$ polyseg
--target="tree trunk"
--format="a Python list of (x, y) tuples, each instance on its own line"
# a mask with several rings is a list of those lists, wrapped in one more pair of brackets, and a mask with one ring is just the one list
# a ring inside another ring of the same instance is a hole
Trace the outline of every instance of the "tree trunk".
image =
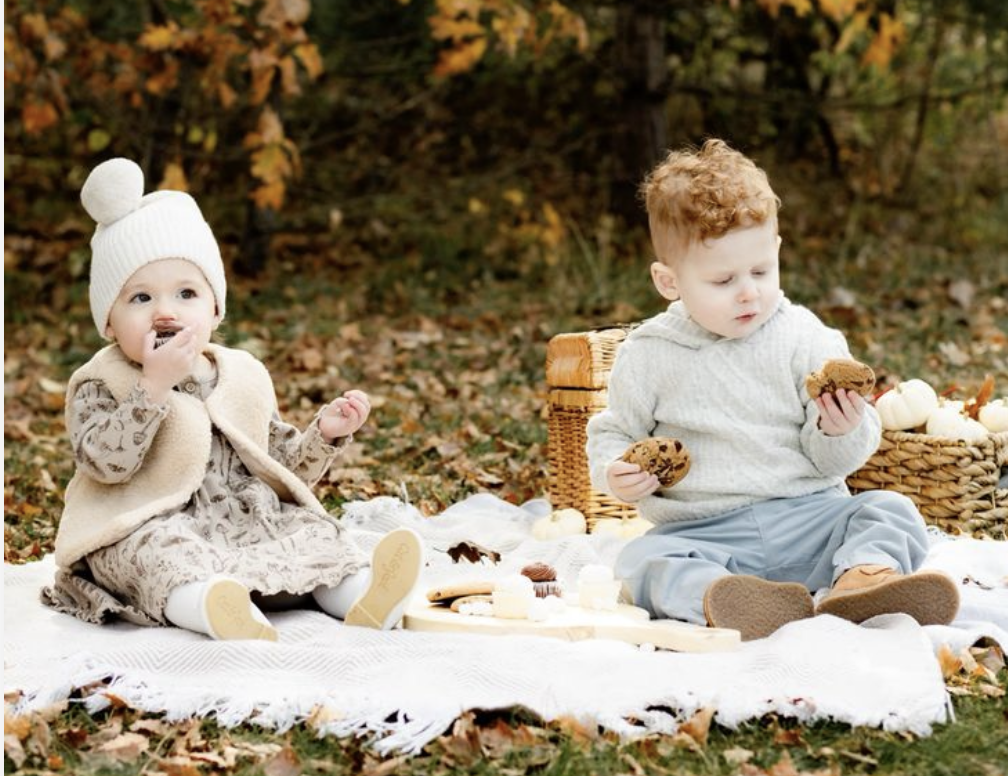
[(612, 211), (629, 225), (646, 223), (645, 214), (638, 197), (638, 188), (644, 176), (664, 155), (667, 145), (665, 106), (668, 84), (668, 72), (665, 41), (665, 4), (659, 0), (635, 0), (631, 2), (618, 4), (616, 10), (616, 38), (614, 54), (615, 81), (617, 85), (616, 114), (613, 118), (613, 167), (610, 192)]

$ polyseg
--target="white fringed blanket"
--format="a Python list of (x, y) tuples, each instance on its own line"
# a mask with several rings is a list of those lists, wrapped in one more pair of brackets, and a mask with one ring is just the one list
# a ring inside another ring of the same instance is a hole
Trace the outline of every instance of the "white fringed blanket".
[[(630, 737), (650, 732), (672, 732), (699, 707), (716, 707), (716, 721), (730, 727), (772, 711), (807, 721), (826, 719), (924, 734), (948, 718), (947, 694), (934, 652), (944, 642), (957, 650), (986, 635), (1008, 649), (1008, 543), (936, 539), (927, 565), (946, 570), (964, 585), (962, 614), (953, 626), (922, 628), (905, 616), (876, 617), (869, 628), (824, 616), (790, 624), (767, 639), (746, 643), (735, 653), (690, 654), (648, 651), (628, 644), (602, 640), (572, 643), (541, 637), (373, 631), (348, 627), (316, 611), (291, 611), (270, 615), (282, 636), (279, 642), (217, 642), (177, 629), (147, 629), (126, 624), (95, 626), (52, 611), (38, 603), (38, 590), (53, 578), (53, 558), (21, 566), (4, 565), (4, 692), (22, 692), (19, 710), (39, 708), (67, 698), (74, 689), (110, 677), (110, 691), (135, 707), (175, 718), (214, 714), (225, 726), (249, 721), (281, 730), (309, 718), (326, 734), (367, 735), (379, 751), (417, 752), (466, 710), (525, 706), (548, 720), (568, 715)], [(584, 563), (611, 563), (622, 545), (609, 538), (583, 536), (548, 542), (531, 540), (530, 523), (549, 508), (543, 501), (519, 508), (480, 494), (429, 520), (395, 498), (349, 504), (344, 518), (367, 549), (389, 528), (405, 524), (419, 530), (429, 545), (429, 560), (424, 587), (450, 580), (512, 573), (533, 559), (556, 565), (562, 579), (573, 579)], [(465, 542), (502, 555), (499, 565), (453, 563), (446, 550)], [(96, 709), (105, 702), (99, 693), (84, 701)]]

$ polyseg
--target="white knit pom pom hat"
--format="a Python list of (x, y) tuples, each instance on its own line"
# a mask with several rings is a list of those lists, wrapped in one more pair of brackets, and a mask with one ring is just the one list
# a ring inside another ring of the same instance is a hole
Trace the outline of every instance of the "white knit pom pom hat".
[(85, 210), (98, 224), (91, 240), (90, 302), (94, 322), (101, 336), (107, 338), (106, 332), (110, 311), (122, 288), (136, 270), (157, 260), (175, 258), (187, 260), (201, 268), (215, 297), (218, 314), (222, 320), (225, 312), (226, 280), (219, 247), (195, 200), (186, 192), (167, 190), (143, 195), (144, 179), (142, 169), (134, 162), (124, 158), (114, 158), (95, 167), (85, 182), (80, 195)]

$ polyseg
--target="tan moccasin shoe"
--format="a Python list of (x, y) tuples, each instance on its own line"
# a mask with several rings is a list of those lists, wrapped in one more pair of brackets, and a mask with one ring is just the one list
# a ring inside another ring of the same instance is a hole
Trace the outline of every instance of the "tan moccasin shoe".
[(941, 572), (925, 571), (905, 575), (885, 566), (868, 564), (851, 568), (842, 575), (816, 609), (816, 614), (830, 614), (858, 623), (880, 614), (903, 613), (910, 615), (921, 625), (948, 624), (956, 617), (959, 605), (959, 592), (953, 580)]
[(708, 586), (703, 599), (704, 613), (710, 626), (739, 630), (743, 641), (766, 637), (789, 622), (814, 616), (814, 607), (811, 595), (802, 584), (790, 582), (775, 582), (748, 575), (729, 575), (716, 580)]

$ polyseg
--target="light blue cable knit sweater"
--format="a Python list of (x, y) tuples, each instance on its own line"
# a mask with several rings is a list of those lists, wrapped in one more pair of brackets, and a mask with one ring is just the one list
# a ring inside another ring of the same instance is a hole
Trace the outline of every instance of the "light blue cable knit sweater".
[(631, 332), (617, 352), (608, 388), (608, 408), (589, 420), (587, 450), (593, 487), (608, 494), (604, 469), (632, 443), (653, 435), (679, 438), (691, 453), (692, 465), (686, 477), (673, 487), (643, 498), (637, 505), (640, 515), (655, 524), (709, 517), (767, 499), (798, 497), (834, 487), (845, 489), (845, 477), (862, 466), (879, 446), (881, 429), (878, 413), (869, 405), (858, 428), (845, 436), (831, 437), (818, 430), (818, 409), (805, 390), (804, 378), (830, 358), (851, 358), (844, 336), (838, 331), (827, 327), (810, 311), (782, 297), (777, 310), (761, 328), (744, 339), (725, 339), (706, 330), (691, 320), (680, 301)]

